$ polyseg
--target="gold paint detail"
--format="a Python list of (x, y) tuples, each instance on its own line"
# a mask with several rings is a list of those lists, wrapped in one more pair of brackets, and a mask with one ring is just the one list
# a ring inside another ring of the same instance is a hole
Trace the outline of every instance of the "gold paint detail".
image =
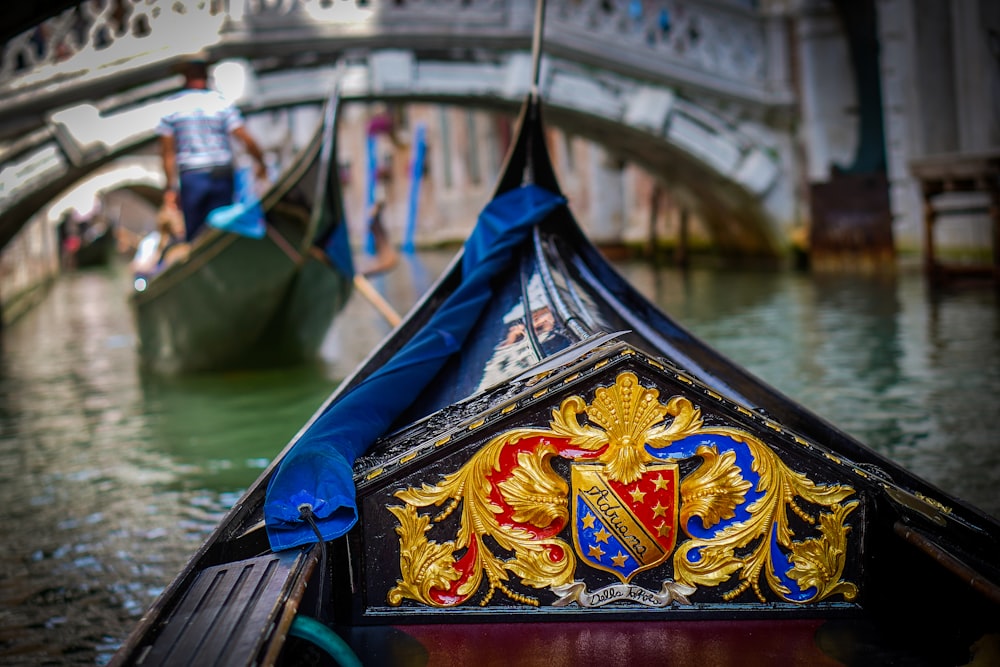
[(517, 405), (516, 403), (504, 407), (501, 411), (501, 414), (507, 414), (511, 412), (516, 409)]
[(951, 507), (945, 505), (939, 501), (918, 492), (917, 491), (914, 495), (922, 501), (933, 507), (944, 514), (951, 514), (953, 511)]
[[(762, 573), (770, 589), (785, 600), (798, 603), (817, 602), (838, 593), (849, 601), (857, 596), (857, 585), (841, 579), (846, 561), (846, 536), (850, 529), (845, 519), (858, 505), (857, 501), (843, 503), (855, 490), (846, 485), (818, 485), (802, 474), (792, 470), (763, 442), (743, 431), (729, 428), (714, 428), (701, 431), (726, 436), (746, 444), (753, 459), (753, 469), (759, 477), (756, 490), (764, 495), (746, 507), (748, 520), (731, 523), (707, 538), (692, 536), (686, 525), (692, 517), (698, 517), (706, 531), (723, 520), (733, 518), (737, 507), (743, 505), (752, 486), (736, 463), (733, 451), (718, 455), (715, 447), (702, 446), (696, 451), (704, 463), (681, 482), (681, 525), (690, 537), (674, 553), (675, 576), (678, 582), (694, 586), (717, 586), (738, 573), (740, 583), (722, 596), (729, 601), (751, 588), (761, 602), (767, 601), (759, 585)], [(816, 592), (808, 600), (795, 599), (774, 570), (772, 555), (772, 535), (779, 546), (789, 552), (791, 561), (795, 566), (789, 574), (803, 589), (815, 586)], [(820, 537), (796, 541), (789, 520), (789, 511), (811, 526), (819, 523)], [(805, 511), (796, 498), (830, 509), (816, 516)]]
[(468, 430), (474, 430), (484, 425), (486, 420), (485, 419), (481, 419), (477, 421), (472, 423), (468, 426)]
[[(434, 483), (398, 490), (394, 494), (404, 505), (386, 507), (398, 519), (400, 577), (386, 598), (394, 607), (407, 599), (432, 607), (452, 607), (471, 601), (487, 607), (497, 590), (520, 604), (539, 606), (539, 600), (512, 590), (509, 583), (514, 577), (525, 587), (548, 590), (558, 595), (574, 586), (579, 555), (561, 536), (570, 519), (570, 485), (552, 466), (552, 459), (561, 455), (599, 470), (605, 478), (639, 492), (632, 500), (641, 504), (644, 494), (632, 484), (643, 478), (657, 490), (670, 483), (655, 467), (693, 459), (690, 454), (670, 459), (670, 446), (695, 435), (718, 436), (745, 446), (751, 470), (742, 470), (735, 451), (719, 451), (715, 444), (698, 446), (693, 456), (702, 461), (679, 482), (679, 524), (687, 539), (679, 537), (672, 556), (675, 594), (688, 595), (703, 587), (717, 587), (735, 578), (735, 585), (721, 596), (731, 601), (751, 588), (761, 602), (766, 603), (761, 581), (778, 597), (797, 604), (817, 602), (838, 594), (848, 601), (857, 597), (858, 586), (843, 579), (850, 526), (847, 518), (859, 503), (845, 500), (856, 492), (848, 485), (820, 485), (788, 467), (770, 447), (745, 430), (721, 426), (705, 427), (700, 409), (684, 396), (673, 396), (663, 404), (656, 387), (643, 386), (633, 372), (620, 372), (612, 386), (598, 387), (590, 404), (580, 395), (567, 396), (552, 412), (548, 428), (518, 428), (492, 437), (461, 467)], [(594, 561), (621, 566), (627, 556), (601, 533), (588, 548)], [(648, 528), (661, 537), (669, 534), (673, 520), (663, 504), (649, 508), (657, 518)], [(790, 514), (815, 529), (813, 537), (795, 540)], [(793, 595), (781, 578), (788, 577), (812, 595), (806, 600)], [(792, 568), (783, 574), (775, 571), (777, 549), (785, 554)], [(587, 528), (596, 527), (593, 509), (575, 519)], [(451, 532), (454, 538), (442, 543), (429, 538), (432, 530)], [(703, 529), (693, 535), (691, 522), (699, 520)]]
[(435, 442), (435, 447), (438, 447), (448, 443), (451, 439), (451, 435), (444, 437)]
[(848, 529), (845, 518), (858, 505), (857, 501), (844, 504), (836, 504), (832, 506), (833, 511), (819, 514), (819, 523), (821, 537), (806, 539), (793, 545), (791, 556), (793, 567), (788, 576), (796, 581), (803, 590), (814, 587), (818, 590), (813, 599), (821, 600), (834, 595), (841, 595), (847, 600), (855, 599), (858, 591), (855, 584), (840, 579), (846, 558)]
[(366, 481), (376, 478), (384, 472), (384, 468), (379, 468), (368, 473), (365, 477)]
[[(646, 450), (645, 444), (663, 447), (677, 439), (696, 432), (701, 425), (700, 411), (685, 399), (676, 396), (665, 404), (659, 403), (659, 389), (642, 387), (633, 373), (623, 372), (618, 377), (614, 386), (598, 388), (595, 392), (595, 400), (588, 407), (580, 396), (568, 397), (553, 414), (552, 428), (555, 434), (569, 438), (572, 444), (588, 451), (604, 450), (595, 460), (607, 466), (609, 479), (628, 485), (640, 478), (648, 464), (657, 460)], [(578, 415), (583, 413), (600, 429), (578, 423)], [(668, 427), (662, 424), (666, 416), (673, 417)]]
[(417, 457), (418, 453), (417, 451), (413, 451), (403, 456), (399, 459), (399, 464), (403, 464), (407, 463)]
[[(489, 591), (479, 605), (486, 606), (497, 589), (516, 602), (537, 606), (537, 600), (511, 590), (507, 585), (510, 575), (516, 575), (523, 584), (536, 589), (571, 582), (576, 561), (570, 546), (559, 537), (537, 538), (522, 528), (501, 523), (497, 517), (498, 506), (490, 498), (497, 491), (512, 510), (511, 520), (545, 529), (555, 522), (565, 523), (568, 517), (568, 484), (551, 469), (550, 460), (556, 452), (552, 445), (541, 445), (533, 450), (519, 452), (513, 474), (494, 487), (489, 480), (491, 473), (500, 469), (500, 457), (506, 447), (539, 432), (523, 429), (506, 433), (490, 441), (460, 470), (445, 477), (438, 485), (400, 490), (394, 494), (406, 505), (388, 508), (399, 520), (401, 578), (387, 596), (390, 604), (399, 605), (405, 597), (435, 607), (453, 607), (480, 589), (485, 581)], [(433, 519), (440, 523), (462, 505), (456, 540), (443, 544), (427, 539), (431, 516), (417, 514), (417, 508), (446, 505)], [(472, 562), (468, 567), (468, 579), (459, 586), (453, 600), (443, 602), (432, 595), (432, 590), (448, 590), (461, 576), (455, 565), (461, 552), (472, 553)], [(492, 553), (484, 539), (487, 535), (511, 559), (505, 559)]]

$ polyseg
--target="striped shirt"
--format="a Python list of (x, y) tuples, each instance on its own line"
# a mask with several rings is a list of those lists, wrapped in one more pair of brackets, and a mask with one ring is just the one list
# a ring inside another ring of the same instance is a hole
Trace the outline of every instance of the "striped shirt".
[(212, 90), (187, 89), (171, 97), (168, 102), (171, 110), (162, 118), (157, 128), (157, 135), (174, 137), (178, 171), (182, 171), (232, 165), (233, 152), (230, 140), (230, 133), (244, 124), (243, 118), (238, 109), (232, 105), (220, 94)]

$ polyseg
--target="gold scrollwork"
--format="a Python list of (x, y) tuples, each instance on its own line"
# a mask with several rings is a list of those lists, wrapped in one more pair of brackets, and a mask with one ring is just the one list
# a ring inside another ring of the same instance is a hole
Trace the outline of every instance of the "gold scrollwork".
[[(821, 600), (838, 593), (849, 601), (856, 596), (857, 586), (841, 579), (846, 560), (847, 515), (857, 507), (857, 501), (843, 503), (855, 490), (845, 485), (817, 485), (802, 474), (792, 470), (764, 443), (744, 431), (728, 428), (703, 429), (702, 433), (726, 436), (748, 446), (753, 460), (753, 468), (759, 477), (756, 489), (762, 496), (747, 506), (748, 520), (730, 523), (707, 538), (693, 537), (687, 527), (688, 519), (697, 515), (706, 529), (719, 524), (722, 519), (732, 518), (736, 507), (743, 504), (743, 494), (750, 490), (751, 484), (741, 476), (743, 472), (725, 455), (720, 458), (715, 448), (701, 447), (696, 452), (704, 460), (699, 468), (683, 480), (681, 486), (682, 525), (691, 538), (679, 546), (673, 557), (676, 580), (690, 585), (717, 586), (739, 571), (740, 584), (723, 595), (729, 601), (750, 588), (763, 603), (766, 599), (759, 585), (762, 572), (771, 590), (785, 600), (802, 603)], [(791, 590), (783, 583), (774, 568), (775, 561), (771, 537), (773, 531), (777, 545), (790, 552), (793, 567), (787, 575), (803, 589), (815, 587), (816, 593), (805, 599), (793, 598)], [(810, 526), (819, 522), (821, 537), (796, 542), (789, 520), (789, 510)], [(799, 499), (832, 510), (815, 516), (802, 509)]]
[[(796, 603), (815, 602), (838, 594), (849, 600), (858, 593), (855, 584), (842, 580), (847, 552), (848, 517), (858, 502), (844, 502), (855, 490), (844, 485), (820, 485), (787, 467), (772, 449), (744, 430), (704, 426), (700, 410), (682, 395), (661, 404), (657, 388), (642, 386), (634, 372), (621, 372), (612, 386), (598, 388), (590, 405), (580, 396), (567, 397), (552, 414), (548, 429), (516, 429), (492, 438), (463, 466), (437, 483), (395, 492), (404, 505), (387, 507), (398, 519), (401, 578), (387, 596), (390, 604), (399, 606), (405, 598), (434, 607), (456, 606), (471, 600), (487, 584), (477, 604), (488, 605), (497, 589), (516, 602), (537, 606), (538, 599), (516, 592), (508, 584), (512, 575), (524, 586), (558, 592), (573, 584), (577, 561), (571, 545), (560, 537), (570, 517), (568, 483), (551, 467), (553, 457), (605, 466), (609, 478), (624, 484), (640, 479), (650, 463), (678, 462), (690, 454), (671, 458), (670, 446), (691, 435), (715, 436), (747, 447), (758, 481), (755, 488), (730, 451), (720, 451), (715, 445), (701, 446), (694, 453), (702, 462), (680, 482), (680, 520), (688, 539), (680, 541), (672, 560), (678, 591), (720, 586), (738, 574), (739, 583), (722, 595), (729, 601), (750, 588), (762, 602), (761, 574), (774, 595)], [(441, 543), (428, 539), (433, 523), (440, 523), (460, 509), (455, 540)], [(788, 512), (818, 528), (818, 536), (795, 541)], [(700, 519), (705, 534), (694, 536), (687, 525), (694, 517)], [(803, 508), (798, 499), (828, 510), (815, 515)], [(783, 575), (774, 568), (783, 553), (790, 566)], [(809, 594), (794, 594), (785, 583), (791, 581)], [(432, 506), (442, 508), (428, 515), (417, 511)], [(748, 502), (751, 491), (759, 495)]]
[[(507, 586), (508, 572), (518, 576), (523, 584), (537, 588), (570, 583), (576, 561), (568, 544), (556, 536), (568, 518), (566, 482), (553, 471), (549, 461), (556, 452), (554, 447), (543, 443), (516, 453), (516, 461), (501, 482), (493, 481), (502, 470), (500, 459), (506, 448), (525, 439), (538, 436), (538, 432), (523, 430), (505, 434), (492, 440), (461, 469), (436, 485), (398, 491), (395, 495), (407, 504), (388, 508), (401, 521), (397, 531), (400, 536), (402, 578), (387, 596), (390, 604), (399, 605), (405, 597), (437, 607), (453, 606), (465, 601), (479, 589), (484, 579), (488, 582), (488, 592), (480, 604), (485, 606), (498, 588), (511, 599), (527, 604), (537, 605), (537, 600), (514, 592)], [(448, 503), (444, 510), (432, 518), (436, 522), (443, 521), (464, 501), (456, 541), (439, 544), (426, 538), (431, 518), (417, 515), (415, 508)], [(503, 550), (514, 555), (505, 560), (493, 554), (481, 538), (488, 535)], [(504, 512), (508, 513), (502, 522), (497, 516)]]

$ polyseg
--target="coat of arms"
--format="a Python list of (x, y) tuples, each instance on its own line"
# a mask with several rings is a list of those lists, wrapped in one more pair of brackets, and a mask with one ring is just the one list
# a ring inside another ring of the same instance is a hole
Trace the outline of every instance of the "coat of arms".
[(572, 465), (573, 536), (578, 555), (593, 567), (613, 573), (624, 583), (628, 583), (634, 574), (657, 566), (665, 562), (673, 550), (676, 534), (677, 510), (677, 466), (672, 464), (658, 464), (645, 467), (642, 475), (630, 484), (625, 484), (610, 477), (604, 465)]
[[(680, 394), (662, 403), (656, 387), (644, 386), (634, 372), (623, 371), (611, 386), (597, 387), (589, 404), (578, 394), (564, 399), (554, 411), (548, 428), (517, 428), (491, 438), (459, 469), (435, 483), (399, 490), (394, 495), (405, 504), (387, 507), (398, 519), (400, 578), (386, 597), (392, 606), (407, 600), (437, 608), (471, 604), (490, 606), (498, 592), (520, 605), (587, 608), (612, 604), (659, 606), (690, 603), (700, 589), (714, 589), (735, 579), (737, 583), (714, 595), (728, 601), (750, 590), (761, 603), (776, 599), (802, 604), (840, 595), (849, 600), (857, 594), (856, 585), (842, 579), (847, 550), (848, 516), (858, 502), (844, 502), (855, 491), (848, 486), (818, 484), (788, 467), (769, 446), (744, 429), (704, 425), (700, 409)], [(819, 534), (807, 539), (795, 539), (790, 514)], [(696, 462), (695, 467), (681, 479), (679, 463)], [(430, 538), (441, 531), (455, 535), (451, 541), (438, 541)], [(602, 581), (604, 585), (589, 591), (586, 582)], [(552, 466), (557, 458), (570, 465)], [(645, 584), (635, 585), (642, 572)]]

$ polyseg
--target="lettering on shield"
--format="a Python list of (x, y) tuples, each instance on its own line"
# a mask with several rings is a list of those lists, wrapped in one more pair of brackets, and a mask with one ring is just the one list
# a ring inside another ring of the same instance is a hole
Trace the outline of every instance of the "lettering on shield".
[(572, 465), (573, 536), (578, 556), (593, 567), (613, 573), (624, 583), (628, 583), (633, 575), (665, 562), (673, 550), (676, 542), (678, 502), (678, 467), (674, 464), (647, 465), (640, 479), (626, 484), (610, 479), (604, 465)]

